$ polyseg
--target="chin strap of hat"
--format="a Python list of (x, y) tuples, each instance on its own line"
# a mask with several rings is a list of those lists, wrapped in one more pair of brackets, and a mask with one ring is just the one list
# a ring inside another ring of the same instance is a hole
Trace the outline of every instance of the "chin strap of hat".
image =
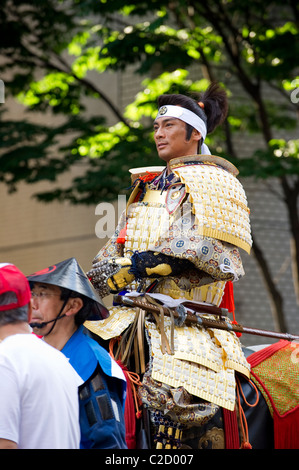
[(38, 329), (44, 328), (47, 324), (52, 323), (54, 323), (53, 324), (48, 333), (45, 334), (44, 337), (49, 335), (53, 330), (55, 326), (57, 321), (62, 318), (66, 316), (66, 314), (61, 315), (70, 297), (72, 292), (71, 291), (65, 300), (56, 318), (52, 320), (45, 322), (37, 323), (30, 323), (30, 326), (33, 328), (40, 328)]

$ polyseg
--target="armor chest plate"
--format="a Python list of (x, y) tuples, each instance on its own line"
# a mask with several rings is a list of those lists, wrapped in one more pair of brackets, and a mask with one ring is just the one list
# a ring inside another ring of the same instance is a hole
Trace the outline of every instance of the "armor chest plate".
[[(160, 236), (169, 230), (172, 216), (167, 211), (166, 206), (161, 197), (160, 198), (161, 202), (153, 202), (154, 200), (158, 201), (160, 195), (160, 191), (150, 191), (151, 194), (140, 203), (134, 203), (130, 205), (128, 210), (127, 229), (125, 248), (126, 256), (130, 256), (130, 251), (145, 251), (154, 247)], [(165, 202), (165, 193), (163, 196)]]

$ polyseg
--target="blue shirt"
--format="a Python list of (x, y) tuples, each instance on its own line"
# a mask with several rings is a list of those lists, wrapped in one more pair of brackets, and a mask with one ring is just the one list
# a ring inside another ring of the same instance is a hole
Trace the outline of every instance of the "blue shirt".
[(78, 328), (61, 351), (68, 358), (70, 363), (81, 377), (84, 383), (79, 389), (81, 441), (81, 448), (110, 449), (127, 448), (125, 437), (124, 409), (126, 392), (126, 381), (122, 371), (118, 365), (110, 356), (107, 351), (94, 340), (85, 334), (83, 325)]

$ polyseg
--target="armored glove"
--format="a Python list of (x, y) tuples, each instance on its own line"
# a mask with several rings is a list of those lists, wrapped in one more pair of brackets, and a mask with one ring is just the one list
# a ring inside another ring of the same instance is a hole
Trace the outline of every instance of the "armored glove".
[(91, 282), (101, 297), (105, 297), (111, 293), (116, 293), (123, 289), (127, 285), (131, 283), (135, 278), (134, 274), (130, 273), (129, 272), (132, 266), (130, 259), (126, 258), (113, 258), (94, 263), (93, 267), (87, 274)]
[(157, 278), (171, 276), (177, 276), (184, 272), (195, 268), (189, 260), (177, 259), (160, 253), (150, 252), (134, 252), (131, 258), (114, 258), (101, 261), (93, 264), (93, 268), (87, 273), (93, 285), (101, 297), (105, 297), (111, 293), (116, 293), (123, 289), (129, 284), (135, 280), (140, 280), (146, 278)]

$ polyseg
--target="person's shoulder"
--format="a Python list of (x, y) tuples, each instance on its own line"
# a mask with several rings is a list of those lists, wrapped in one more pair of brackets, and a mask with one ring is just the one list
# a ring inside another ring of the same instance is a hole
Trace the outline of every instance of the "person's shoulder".
[(98, 364), (107, 375), (111, 375), (111, 362), (112, 360), (108, 352), (92, 338), (85, 334), (82, 326), (70, 339), (63, 349), (62, 352), (69, 360), (72, 365), (85, 382), (94, 372)]
[(97, 357), (101, 356), (102, 357), (110, 358), (110, 356), (107, 350), (102, 346), (94, 339), (83, 331), (81, 336), (81, 340), (80, 345), (82, 349), (89, 352), (89, 354), (93, 355)]
[(6, 338), (5, 339), (2, 344), (5, 346), (5, 350), (9, 350), (13, 351), (14, 350), (19, 351), (23, 349), (21, 348), (34, 348), (34, 349), (39, 347), (39, 341), (41, 341), (37, 336), (33, 334), (29, 334), (18, 333), (10, 335)]
[(200, 168), (200, 165), (208, 165), (225, 170), (235, 176), (239, 175), (239, 170), (228, 160), (222, 157), (217, 156), (213, 155), (205, 155), (199, 154), (197, 155), (193, 155), (178, 157), (170, 160), (169, 164), (170, 170), (176, 172), (183, 168), (194, 167)]
[(109, 376), (114, 378), (119, 379), (125, 382), (126, 380), (123, 372), (120, 366), (110, 355), (106, 349), (97, 342), (97, 341), (86, 334), (84, 334), (86, 342), (92, 353), (97, 360), (105, 374)]

